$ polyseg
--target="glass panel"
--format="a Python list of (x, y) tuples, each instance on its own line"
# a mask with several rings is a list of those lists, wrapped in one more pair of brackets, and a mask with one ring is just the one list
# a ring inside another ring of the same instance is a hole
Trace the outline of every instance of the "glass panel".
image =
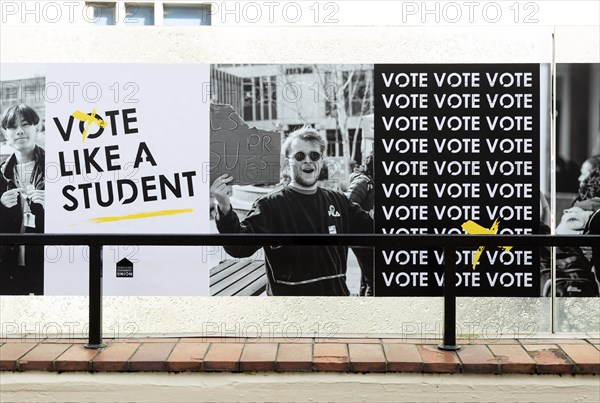
[(126, 3), (126, 14), (125, 23), (129, 25), (154, 25), (154, 5), (141, 5), (134, 3)]
[(115, 25), (115, 18), (116, 8), (115, 3), (92, 3), (88, 5), (93, 6), (94, 18), (94, 24), (99, 25)]
[[(523, 248), (514, 248), (511, 252), (516, 260), (506, 265), (497, 279), (492, 272), (473, 271), (473, 273), (481, 273), (481, 284), (496, 282), (516, 291), (524, 288), (528, 281), (521, 281), (517, 274), (530, 273), (533, 287), (528, 297), (461, 297), (457, 299), (457, 335), (459, 339), (467, 340), (480, 339), (490, 342), (500, 338), (520, 338), (525, 339), (541, 337), (552, 332), (552, 299), (549, 294), (542, 291), (550, 286), (550, 248), (540, 248), (539, 262), (533, 257), (533, 264), (519, 263), (517, 252), (521, 252)], [(550, 171), (550, 99), (551, 87), (550, 64), (540, 64), (539, 102), (539, 188), (532, 191), (534, 199), (540, 198), (539, 219), (535, 215), (530, 225), (534, 234), (549, 232), (549, 215), (542, 198), (549, 200)], [(504, 227), (500, 226), (500, 234)], [(483, 259), (490, 259), (484, 255)], [(515, 235), (520, 234), (515, 230)], [(522, 275), (522, 279), (528, 278)]]
[[(556, 103), (557, 117), (556, 128), (557, 160), (556, 173), (557, 190), (556, 205), (556, 233), (565, 235), (586, 234), (600, 234), (600, 213), (592, 215), (600, 209), (600, 119), (597, 114), (600, 109), (600, 64), (586, 63), (559, 63), (556, 68), (557, 82)], [(597, 337), (600, 332), (600, 322), (597, 317), (600, 310), (600, 248), (583, 245), (579, 247), (556, 247), (555, 292), (556, 296), (555, 325), (555, 332), (572, 332)]]
[(164, 4), (164, 25), (169, 26), (190, 26), (211, 25), (210, 5), (170, 5)]
[(600, 321), (597, 319), (600, 311), (600, 298), (596, 297), (587, 298), (579, 297), (558, 297), (556, 306), (557, 314), (555, 330), (556, 333), (572, 332), (597, 338), (600, 333)]
[(485, 297), (458, 297), (457, 302), (457, 338), (467, 341), (481, 339), (491, 343), (501, 338), (511, 338), (534, 339), (551, 332), (551, 318), (549, 314), (551, 310), (551, 298), (511, 298), (501, 297), (497, 298)]

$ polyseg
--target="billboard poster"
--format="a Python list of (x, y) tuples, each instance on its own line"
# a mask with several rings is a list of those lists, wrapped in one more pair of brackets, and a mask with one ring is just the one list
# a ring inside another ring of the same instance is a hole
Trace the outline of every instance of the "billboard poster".
[[(43, 66), (3, 65), (2, 101), (14, 99), (16, 105), (34, 103), (41, 118), (30, 138), (37, 137), (36, 151), (45, 156), (44, 183), (38, 187), (46, 193), (35, 217), (44, 216), (36, 226), (25, 225), (27, 232), (66, 233), (84, 234), (89, 233), (200, 233), (208, 231), (208, 188), (204, 176), (208, 167), (208, 149), (201, 144), (207, 139), (210, 99), (205, 90), (209, 75), (209, 65), (110, 65), (48, 64)], [(207, 268), (202, 266), (202, 247), (121, 247), (106, 245), (103, 251), (105, 295), (205, 295), (208, 291)], [(16, 263), (14, 278), (7, 279), (19, 293), (53, 295), (83, 295), (87, 293), (88, 248), (69, 246), (48, 246), (33, 258), (26, 253), (23, 267), (8, 258), (1, 264), (8, 266)], [(2, 211), (2, 220), (21, 213), (7, 208)], [(32, 277), (29, 266), (39, 267), (40, 259), (44, 262), (43, 269)], [(128, 276), (121, 266), (128, 262), (136, 267)], [(27, 187), (16, 179), (8, 185), (16, 189)], [(7, 146), (15, 144), (16, 155), (24, 145), (9, 140)], [(39, 285), (34, 289), (19, 285), (32, 281)], [(20, 197), (26, 199), (26, 191), (19, 191)], [(3, 113), (13, 105), (3, 105)], [(32, 76), (22, 76), (29, 70)]]
[[(540, 65), (377, 65), (375, 88), (380, 97), (376, 100), (376, 154), (377, 158), (376, 179), (382, 185), (376, 187), (376, 226), (379, 233), (414, 234), (532, 234), (540, 232), (540, 177), (539, 173)], [(535, 250), (503, 246), (498, 248), (460, 249), (456, 254), (458, 295), (535, 296), (539, 291), (539, 257)], [(376, 252), (376, 287), (381, 295), (442, 295), (444, 256), (441, 247), (417, 250), (397, 249), (382, 249)]]
[[(254, 65), (66, 64), (2, 64), (2, 132), (0, 143), (1, 232), (90, 233), (118, 234), (283, 233), (480, 234), (537, 234), (547, 229), (546, 180), (549, 77), (547, 66), (536, 64), (258, 64)], [(150, 247), (106, 245), (103, 253), (105, 295), (210, 296), (433, 296), (443, 294), (443, 249), (429, 244), (418, 249), (305, 246), (243, 248), (239, 247)], [(457, 283), (459, 296), (544, 296), (546, 259), (543, 250), (508, 246), (458, 249)], [(86, 247), (52, 246), (41, 248), (4, 245), (0, 257), (3, 295), (87, 295), (88, 252)]]

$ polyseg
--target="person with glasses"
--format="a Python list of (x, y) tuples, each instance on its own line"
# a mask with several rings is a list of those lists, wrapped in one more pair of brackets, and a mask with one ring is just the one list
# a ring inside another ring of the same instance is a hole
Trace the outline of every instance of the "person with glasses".
[[(220, 233), (313, 234), (372, 233), (373, 225), (372, 216), (350, 201), (341, 193), (319, 187), (318, 182), (323, 165), (323, 154), (326, 148), (326, 142), (320, 132), (309, 127), (304, 127), (290, 134), (281, 146), (284, 159), (284, 168), (288, 171), (290, 179), (289, 184), (255, 201), (246, 218), (240, 221), (230, 203), (232, 177), (226, 174), (216, 179), (211, 187), (211, 192), (217, 203), (216, 225)], [(345, 296), (350, 294), (346, 282), (348, 246), (302, 246), (293, 245), (289, 246), (264, 246), (268, 282), (267, 295), (310, 296)], [(261, 247), (256, 246), (225, 246), (225, 252), (236, 258), (249, 257)]]

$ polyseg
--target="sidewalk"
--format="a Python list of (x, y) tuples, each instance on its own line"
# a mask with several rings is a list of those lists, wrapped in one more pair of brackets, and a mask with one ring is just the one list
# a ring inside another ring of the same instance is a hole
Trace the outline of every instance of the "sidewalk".
[(233, 372), (344, 372), (359, 373), (382, 372), (432, 373), (527, 374), (600, 374), (600, 339), (504, 339), (489, 341), (458, 341), (463, 348), (456, 352), (439, 351), (436, 347), (442, 340), (390, 339), (311, 339), (170, 338), (122, 339), (107, 340), (105, 349), (91, 350), (84, 347), (87, 340), (77, 339), (57, 339), (35, 340), (19, 338), (0, 340), (0, 371), (44, 371), (127, 372), (151, 371), (158, 372), (210, 371)]

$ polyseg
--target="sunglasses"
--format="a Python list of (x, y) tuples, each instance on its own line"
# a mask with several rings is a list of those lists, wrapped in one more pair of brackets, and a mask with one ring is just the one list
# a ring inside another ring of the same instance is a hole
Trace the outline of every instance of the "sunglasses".
[[(320, 160), (321, 159), (321, 155), (319, 152), (313, 151), (309, 153), (308, 154), (308, 155), (311, 161), (315, 162)], [(307, 155), (307, 154), (301, 151), (296, 153), (293, 156), (296, 161), (300, 162), (304, 161)]]

